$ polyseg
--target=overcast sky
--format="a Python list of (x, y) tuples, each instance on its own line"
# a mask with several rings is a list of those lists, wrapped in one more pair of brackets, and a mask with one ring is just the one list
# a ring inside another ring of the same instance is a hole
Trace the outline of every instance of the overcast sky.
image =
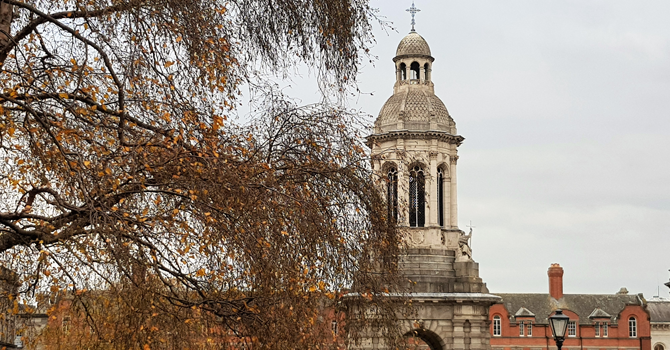
[[(669, 280), (670, 208), (670, 1), (569, 0), (553, 1), (521, 0), (417, 0), (416, 30), (428, 41), (434, 57), (433, 78), (436, 93), (445, 103), (466, 141), (459, 149), (459, 225), (464, 230), (471, 219), (474, 226), (473, 258), (480, 263), (480, 274), (492, 292), (547, 293), (547, 269), (554, 261), (564, 266), (564, 293), (615, 293), (622, 287), (651, 299), (660, 284), (661, 297), (668, 297), (668, 290), (663, 284)], [(391, 93), (395, 77), (392, 61), (398, 42), (410, 31), (409, 0), (372, 0), (373, 4), (399, 31), (386, 33), (376, 26), (376, 44), (372, 52), (379, 60), (363, 67), (359, 80), (360, 90), (370, 93), (351, 100), (352, 105), (375, 117)], [(297, 81), (286, 92), (301, 97), (305, 103), (318, 100), (314, 82)]]

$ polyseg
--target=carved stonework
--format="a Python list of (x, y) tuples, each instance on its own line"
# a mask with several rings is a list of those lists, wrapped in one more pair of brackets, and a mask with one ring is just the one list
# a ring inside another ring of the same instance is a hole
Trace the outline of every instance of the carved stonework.
[(411, 232), (409, 237), (412, 244), (416, 246), (420, 245), (420, 244), (424, 243), (425, 239), (425, 233), (422, 231), (414, 231), (412, 232)]
[(451, 164), (456, 165), (459, 158), (460, 157), (456, 155), (451, 157), (450, 156), (450, 160)]
[[(386, 154), (386, 160), (375, 159), (375, 169), (379, 178), (383, 179), (388, 176), (387, 165), (394, 164), (398, 169), (397, 192), (389, 191), (386, 186), (383, 193), (399, 203), (397, 215), (403, 242), (406, 246), (399, 258), (398, 268), (407, 282), (408, 294), (413, 308), (411, 314), (398, 314), (397, 325), (402, 334), (422, 340), (432, 350), (491, 350), (488, 310), (491, 305), (500, 301), (500, 297), (489, 294), (485, 284), (479, 276), (479, 266), (472, 258), (470, 239), (472, 231), (467, 234), (459, 229), (457, 223), (456, 184), (451, 181), (456, 179), (457, 148), (465, 139), (457, 133), (455, 124), (442, 101), (435, 95), (430, 74), (433, 62), (427, 42), (413, 30), (399, 45), (394, 61), (397, 68), (403, 65), (404, 71), (398, 71), (394, 93), (382, 108), (375, 123), (375, 133), (366, 138), (372, 154)], [(348, 350), (390, 350), (382, 344), (378, 328), (361, 330), (363, 335), (360, 343), (351, 344)], [(399, 307), (405, 305), (406, 300), (398, 299)], [(408, 221), (410, 214), (417, 217)], [(411, 224), (417, 227), (406, 227)]]
[(459, 240), (459, 250), (457, 258), (456, 256), (456, 261), (472, 261), (472, 251), (469, 242), (472, 236), (472, 228), (470, 228), (470, 232), (467, 235), (463, 232), (460, 233)]

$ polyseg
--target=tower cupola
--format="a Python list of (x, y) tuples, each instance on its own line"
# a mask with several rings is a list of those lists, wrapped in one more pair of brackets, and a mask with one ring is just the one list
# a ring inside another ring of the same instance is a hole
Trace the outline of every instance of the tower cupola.
[(457, 133), (455, 124), (443, 102), (434, 94), (434, 85), (432, 79), (432, 67), (434, 59), (431, 55), (431, 51), (426, 39), (413, 30), (400, 41), (394, 58), (396, 79), (394, 86), (393, 94), (383, 106), (375, 123), (375, 134), (399, 130), (422, 131), (440, 131), (453, 135)]

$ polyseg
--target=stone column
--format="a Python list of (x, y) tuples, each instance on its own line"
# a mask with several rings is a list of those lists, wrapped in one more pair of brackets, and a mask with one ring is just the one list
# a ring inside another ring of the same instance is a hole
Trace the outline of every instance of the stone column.
[(464, 349), (466, 350), (470, 350), (471, 348), (471, 323), (467, 320), (466, 320), (463, 327), (464, 333)]
[(457, 164), (458, 156), (454, 155), (450, 157), (451, 166), (450, 167), (451, 188), (450, 195), (450, 224), (451, 228), (458, 228), (457, 195)]
[(452, 225), (451, 214), (451, 167), (449, 167), (444, 175), (444, 179), (443, 190), (444, 192), (442, 200), (443, 201), (444, 219), (444, 227), (449, 229)]
[(433, 227), (438, 225), (438, 216), (437, 209), (438, 207), (437, 202), (438, 198), (437, 193), (437, 151), (430, 151), (429, 155), (430, 163), (430, 176), (428, 177), (430, 180), (428, 191), (429, 205), (429, 210), (427, 211), (428, 217), (426, 221), (428, 227)]
[(453, 322), (453, 342), (452, 349), (457, 350), (465, 350), (464, 321), (456, 318)]
[(398, 165), (398, 225), (408, 227), (409, 225), (408, 204), (409, 192), (409, 171), (406, 163), (404, 160), (405, 154), (404, 149), (405, 147), (403, 139), (397, 139), (397, 148), (396, 157)]

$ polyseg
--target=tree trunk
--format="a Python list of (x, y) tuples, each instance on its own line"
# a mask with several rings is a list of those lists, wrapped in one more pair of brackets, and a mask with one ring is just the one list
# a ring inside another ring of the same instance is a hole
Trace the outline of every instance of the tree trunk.
[[(4, 47), (10, 43), (11, 33), (11, 25), (13, 14), (13, 6), (10, 4), (0, 0), (0, 49), (4, 48)], [(0, 53), (0, 66), (1, 68), (7, 56), (7, 53)]]

